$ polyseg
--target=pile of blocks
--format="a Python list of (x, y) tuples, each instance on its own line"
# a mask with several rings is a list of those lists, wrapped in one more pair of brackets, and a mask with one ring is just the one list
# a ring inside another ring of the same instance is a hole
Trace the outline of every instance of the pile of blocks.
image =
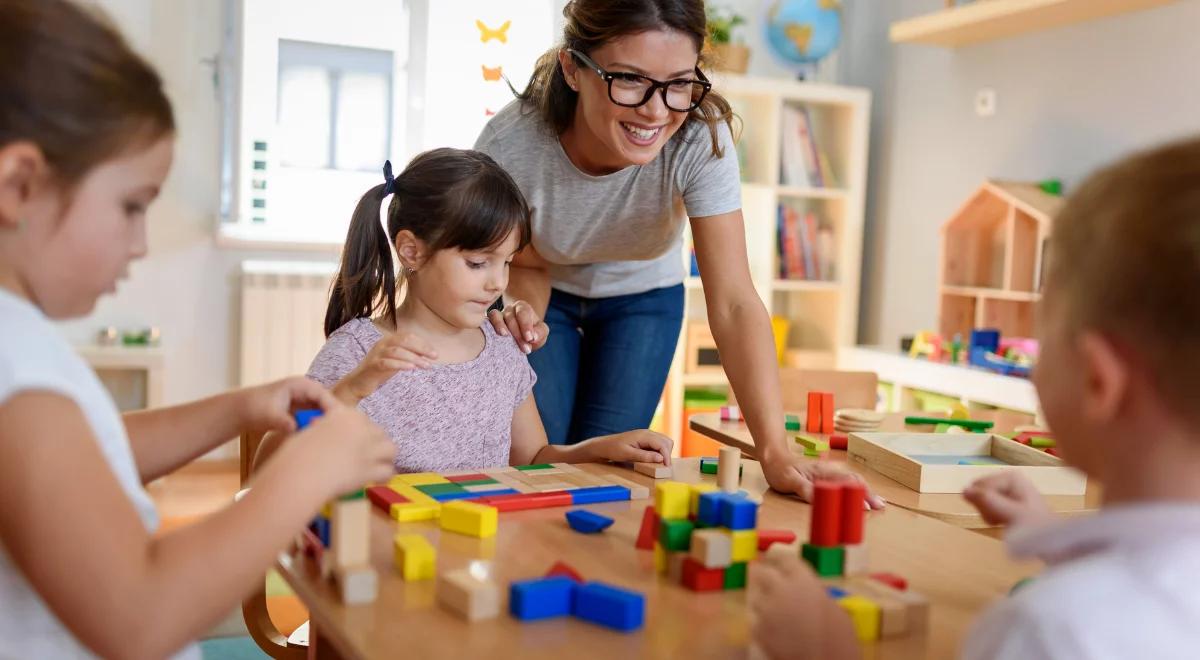
[(327, 503), (308, 527), (314, 541), (309, 551), (319, 563), (323, 575), (332, 576), (342, 601), (347, 604), (356, 604), (372, 602), (376, 599), (378, 590), (378, 575), (369, 562), (369, 540), (370, 506), (361, 490)]
[(834, 397), (832, 393), (822, 392), (808, 392), (807, 397), (807, 415), (806, 432), (815, 433), (834, 434), (835, 430), (835, 416)]
[(1048, 454), (1058, 457), (1059, 455), (1056, 449), (1056, 440), (1051, 432), (1042, 430), (1035, 430), (1031, 431), (1024, 431), (1011, 438), (1020, 443), (1034, 448), (1039, 449)]

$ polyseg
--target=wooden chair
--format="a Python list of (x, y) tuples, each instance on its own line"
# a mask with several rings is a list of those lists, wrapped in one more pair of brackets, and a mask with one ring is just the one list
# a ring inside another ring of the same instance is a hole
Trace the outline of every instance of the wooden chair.
[[(807, 394), (812, 391), (829, 392), (833, 394), (836, 409), (859, 408), (875, 410), (877, 406), (878, 394), (878, 376), (873, 372), (822, 370), (806, 370), (790, 368), (780, 368), (780, 378), (784, 411), (795, 412), (807, 410)], [(730, 390), (730, 405), (737, 404)]]
[[(251, 637), (264, 653), (278, 660), (304, 660), (308, 654), (308, 647), (289, 646), (286, 635), (279, 631), (271, 620), (268, 612), (265, 580), (259, 579), (255, 592), (243, 601), (242, 608), (244, 621)], [(240, 476), (242, 489), (247, 486), (252, 470), (254, 456), (263, 439), (263, 434), (245, 433), (240, 438)]]

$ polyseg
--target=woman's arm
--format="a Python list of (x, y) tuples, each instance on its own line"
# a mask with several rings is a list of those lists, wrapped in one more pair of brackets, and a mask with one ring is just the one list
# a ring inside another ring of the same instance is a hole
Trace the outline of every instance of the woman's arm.
[(574, 463), (608, 461), (629, 462), (659, 462), (669, 466), (673, 443), (666, 436), (643, 429), (597, 437), (572, 445), (549, 445), (534, 397), (531, 393), (514, 412), (510, 458), (510, 465), (525, 465), (547, 463)]
[[(758, 457), (769, 484), (777, 491), (795, 493), (806, 500), (811, 498), (812, 480), (818, 476), (854, 477), (830, 472), (823, 466), (795, 457), (787, 446), (776, 350), (769, 317), (750, 277), (743, 216), (740, 210), (715, 216), (692, 218), (691, 225), (697, 260), (703, 282), (710, 329), (722, 358), (722, 364), (754, 440)], [(882, 500), (872, 496), (873, 504), (882, 507)]]

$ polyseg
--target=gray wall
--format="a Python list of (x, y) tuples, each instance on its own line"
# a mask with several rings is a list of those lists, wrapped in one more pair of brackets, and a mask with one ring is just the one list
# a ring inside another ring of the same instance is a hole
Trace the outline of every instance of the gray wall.
[[(935, 326), (938, 228), (982, 180), (989, 177), (1028, 180), (1061, 177), (1068, 189), (1097, 167), (1133, 149), (1200, 131), (1200, 0), (1185, 0), (1160, 8), (956, 50), (887, 43), (886, 32), (890, 21), (931, 11), (942, 4), (940, 0), (846, 0), (846, 15), (849, 25), (841, 57), (841, 82), (872, 87), (874, 98), (870, 175), (859, 342), (895, 346), (899, 336)], [(997, 114), (989, 118), (975, 117), (973, 106), (976, 89), (989, 86), (997, 91)]]

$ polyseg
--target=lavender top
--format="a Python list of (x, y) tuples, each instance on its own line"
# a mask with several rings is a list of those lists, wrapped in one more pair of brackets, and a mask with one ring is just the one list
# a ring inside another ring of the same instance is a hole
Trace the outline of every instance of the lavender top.
[[(530, 393), (537, 377), (512, 337), (497, 336), (489, 321), (481, 326), (485, 339), (484, 349), (473, 360), (456, 364), (437, 364), (431, 368), (399, 372), (359, 404), (359, 408), (388, 432), (397, 449), (394, 463), (398, 472), (450, 471), (508, 465), (511, 443), (511, 427), (514, 412)], [(384, 336), (369, 319), (359, 318), (348, 322), (331, 334), (309, 368), (307, 376), (329, 387), (359, 365), (372, 346)]]

